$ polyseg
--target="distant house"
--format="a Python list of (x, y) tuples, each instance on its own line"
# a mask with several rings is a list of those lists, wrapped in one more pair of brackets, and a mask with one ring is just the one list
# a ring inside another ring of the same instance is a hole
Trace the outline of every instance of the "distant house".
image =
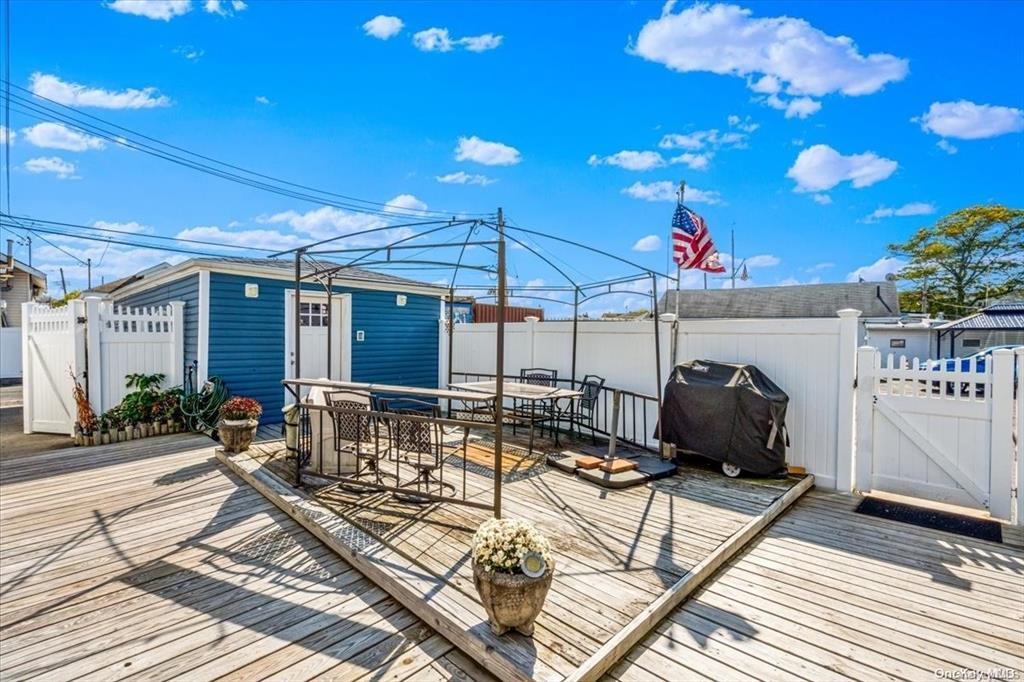
[(964, 357), (990, 346), (1024, 344), (1024, 300), (1000, 302), (990, 305), (979, 312), (936, 327), (936, 346), (940, 357)]
[(0, 268), (0, 327), (21, 327), (21, 304), (39, 299), (47, 290), (47, 278), (43, 272), (12, 258), (11, 263)]
[(824, 318), (834, 318), (838, 310), (848, 308), (860, 310), (860, 343), (864, 342), (868, 335), (866, 321), (898, 321), (901, 317), (897, 290), (893, 282), (859, 282), (723, 289), (667, 291), (659, 303), (659, 313), (678, 313), (680, 319)]
[[(264, 404), (264, 423), (280, 422), (285, 395), (281, 379), (294, 376), (294, 268), (292, 261), (225, 257), (192, 259), (128, 278), (106, 294), (118, 304), (133, 306), (162, 305), (175, 300), (185, 301), (185, 377), (191, 376), (197, 386), (213, 375), (221, 378), (232, 393), (252, 396)], [(311, 280), (303, 283), (300, 309), (301, 377), (319, 378), (328, 376), (327, 329), (333, 329), (329, 378), (436, 388), (439, 377), (439, 326), (445, 289), (400, 277), (350, 267), (334, 276), (330, 311), (325, 287)]]
[(869, 318), (864, 320), (865, 334), (863, 341), (868, 345), (876, 347), (885, 355), (892, 353), (895, 358), (905, 356), (909, 361), (915, 358), (922, 360), (933, 359), (937, 357), (934, 340), (934, 328), (944, 323), (943, 319), (934, 319), (922, 314), (911, 314), (895, 319), (888, 317), (875, 319)]

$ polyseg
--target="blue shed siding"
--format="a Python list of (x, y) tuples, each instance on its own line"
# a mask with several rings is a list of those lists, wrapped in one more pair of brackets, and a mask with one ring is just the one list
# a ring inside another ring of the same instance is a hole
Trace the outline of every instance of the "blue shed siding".
[[(232, 394), (252, 396), (264, 404), (264, 423), (281, 422), (285, 343), (285, 291), (295, 287), (292, 281), (214, 273), (210, 277), (210, 316), (209, 375), (222, 377)], [(352, 293), (351, 374), (353, 381), (385, 383), (436, 388), (438, 368), (438, 323), (440, 308), (439, 298), (407, 293), (407, 305), (396, 306), (396, 293), (335, 287), (337, 293)], [(243, 293), (246, 282), (259, 284), (258, 298), (246, 298)], [(311, 291), (324, 291), (321, 285), (307, 284), (302, 287)], [(354, 333), (364, 331), (365, 340), (357, 343)]]
[(198, 320), (199, 276), (194, 274), (124, 298), (118, 298), (114, 294), (115, 304), (136, 307), (165, 305), (173, 301), (184, 301), (184, 350), (185, 376), (188, 376), (188, 368), (198, 361)]

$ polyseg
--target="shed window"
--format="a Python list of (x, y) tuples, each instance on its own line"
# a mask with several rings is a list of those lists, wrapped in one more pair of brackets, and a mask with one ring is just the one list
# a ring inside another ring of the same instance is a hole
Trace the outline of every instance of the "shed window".
[(326, 303), (314, 303), (302, 302), (300, 305), (300, 325), (304, 327), (329, 327), (329, 320), (328, 307)]
[(962, 342), (962, 348), (980, 348), (981, 344), (981, 339), (964, 339)]
[(906, 338), (891, 338), (889, 344), (890, 348), (906, 348)]

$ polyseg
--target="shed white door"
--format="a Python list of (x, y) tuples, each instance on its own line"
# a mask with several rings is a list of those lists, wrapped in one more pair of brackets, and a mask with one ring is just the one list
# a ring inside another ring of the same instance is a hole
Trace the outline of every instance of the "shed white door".
[[(285, 319), (285, 377), (292, 378), (349, 380), (351, 375), (350, 352), (351, 321), (350, 316), (350, 294), (338, 294), (331, 297), (329, 310), (327, 293), (303, 292), (299, 304), (300, 325), (299, 344), (299, 370), (296, 374), (295, 336), (294, 332), (295, 298), (294, 291), (286, 291)], [(294, 398), (286, 388), (285, 403), (293, 402)], [(307, 387), (302, 390), (303, 398), (309, 392)]]

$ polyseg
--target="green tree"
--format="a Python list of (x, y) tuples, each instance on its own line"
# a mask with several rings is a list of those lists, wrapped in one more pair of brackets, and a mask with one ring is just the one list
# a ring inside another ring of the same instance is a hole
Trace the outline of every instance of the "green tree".
[(922, 311), (926, 300), (928, 313), (943, 312), (952, 317), (960, 317), (982, 307), (985, 301), (1020, 295), (1024, 292), (1024, 210), (994, 204), (970, 206), (956, 211), (938, 220), (934, 226), (921, 228), (905, 242), (890, 244), (889, 249), (895, 255), (906, 259), (907, 263), (898, 274), (898, 279), (906, 284), (901, 291), (901, 308), (907, 311)]

